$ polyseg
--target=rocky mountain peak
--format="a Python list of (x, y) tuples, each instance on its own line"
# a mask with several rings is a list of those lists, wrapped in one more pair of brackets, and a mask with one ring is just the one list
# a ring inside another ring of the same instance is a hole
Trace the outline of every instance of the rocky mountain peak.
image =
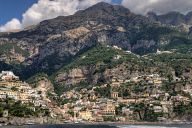
[(179, 12), (173, 11), (171, 12), (169, 12), (165, 14), (157, 15), (157, 14), (153, 12), (149, 12), (147, 15), (148, 18), (153, 21), (157, 21), (162, 23), (163, 24), (171, 25), (175, 26), (179, 26), (183, 24), (188, 25), (192, 25), (192, 12), (190, 12), (185, 15)]
[(186, 16), (187, 17), (192, 17), (192, 11), (191, 11), (187, 13)]
[(159, 21), (165, 24), (178, 25), (184, 23), (185, 23), (185, 15), (182, 14), (178, 12), (169, 12), (169, 13), (162, 15), (160, 15), (158, 19), (161, 20)]
[(75, 15), (78, 16), (96, 17), (109, 16), (122, 16), (120, 15), (124, 16), (130, 14), (130, 10), (120, 5), (113, 5), (103, 2), (101, 2), (87, 9), (82, 11), (82, 10), (77, 12)]
[(192, 11), (190, 12), (188, 12), (186, 16), (186, 20), (188, 24), (192, 25)]
[[(59, 16), (53, 19), (51, 19), (43, 21), (31, 29), (26, 29), (22, 31), (17, 33), (13, 33), (8, 35), (10, 37), (17, 38), (21, 38), (25, 36), (26, 38), (30, 38), (32, 37), (34, 41), (34, 36), (38, 37), (42, 36), (42, 38), (47, 36), (49, 35), (61, 33), (64, 31), (80, 27), (85, 25), (86, 23), (91, 22), (96, 22), (106, 24), (119, 24), (120, 22), (119, 20), (123, 18), (125, 22), (129, 20), (131, 20), (131, 22), (144, 22), (147, 18), (140, 16), (138, 16), (132, 13), (126, 8), (120, 5), (113, 5), (103, 2), (101, 2), (91, 7), (84, 10), (81, 10), (77, 12), (73, 15), (67, 16)], [(46, 40), (42, 39), (41, 38), (41, 42)]]
[(157, 21), (158, 19), (158, 17), (156, 13), (154, 12), (148, 12), (146, 16), (151, 20), (153, 21)]

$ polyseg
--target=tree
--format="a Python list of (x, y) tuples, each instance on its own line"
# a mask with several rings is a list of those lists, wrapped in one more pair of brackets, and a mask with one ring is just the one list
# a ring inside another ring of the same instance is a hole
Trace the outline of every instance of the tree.
[(0, 107), (0, 117), (4, 116), (3, 115), (3, 109), (4, 108)]
[(122, 115), (122, 108), (126, 106), (125, 104), (120, 104), (117, 108), (116, 106), (116, 111), (115, 109), (116, 115)]
[(18, 88), (14, 87), (12, 87), (11, 90), (14, 91), (18, 91)]
[(160, 116), (162, 116), (162, 113), (155, 113), (153, 109), (154, 108), (148, 107), (145, 109), (144, 118), (146, 121), (152, 121), (150, 122), (155, 121), (157, 121), (157, 118)]
[(138, 113), (140, 120), (143, 120), (142, 112), (144, 112), (145, 108), (145, 104), (144, 103), (140, 103), (138, 104), (134, 104), (133, 107), (134, 111)]
[(69, 114), (73, 117), (74, 117), (74, 113), (75, 115), (74, 111), (69, 110), (68, 113)]

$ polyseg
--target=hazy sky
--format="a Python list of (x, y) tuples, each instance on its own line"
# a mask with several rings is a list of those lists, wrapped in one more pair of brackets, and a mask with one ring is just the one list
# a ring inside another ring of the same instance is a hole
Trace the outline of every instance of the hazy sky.
[(162, 13), (166, 13), (170, 11), (178, 11), (182, 13), (185, 13), (189, 11), (192, 11), (192, 0), (123, 0), (122, 5), (126, 6), (128, 8), (132, 11), (136, 13), (145, 14), (150, 11), (154, 11), (154, 12), (162, 14)]
[(192, 0), (0, 0), (0, 31), (7, 31), (15, 29), (21, 29), (34, 24), (37, 24), (42, 21), (48, 19), (54, 18), (61, 15), (64, 16), (70, 15), (81, 9), (84, 9), (102, 1), (110, 3), (122, 4), (124, 6), (130, 9), (131, 11), (136, 13), (145, 15), (148, 11), (153, 11), (159, 13), (165, 13), (171, 11), (178, 11), (184, 13), (185, 13), (192, 10)]

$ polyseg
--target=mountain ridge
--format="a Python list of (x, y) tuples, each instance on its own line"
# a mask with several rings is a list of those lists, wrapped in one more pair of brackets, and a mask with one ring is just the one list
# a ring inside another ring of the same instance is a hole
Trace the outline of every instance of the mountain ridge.
[[(113, 46), (119, 47), (125, 50), (131, 51), (137, 54), (144, 55), (148, 53), (153, 53), (157, 51), (157, 49), (171, 49), (175, 44), (180, 45), (184, 43), (184, 45), (189, 45), (183, 42), (190, 39), (187, 34), (180, 31), (174, 28), (168, 26), (164, 26), (153, 21), (144, 16), (134, 14), (128, 9), (122, 6), (118, 5), (111, 5), (107, 3), (102, 2), (84, 10), (77, 12), (73, 15), (67, 16), (60, 16), (56, 18), (40, 22), (39, 24), (30, 28), (19, 32), (11, 33), (4, 33), (0, 35), (0, 41), (3, 44), (9, 43), (13, 43), (29, 54), (22, 63), (18, 63), (14, 58), (10, 61), (15, 63), (21, 65), (21, 70), (28, 71), (24, 76), (31, 73), (32, 70), (35, 73), (44, 71), (50, 74), (59, 69), (66, 64), (75, 57), (85, 52), (98, 44)], [(0, 56), (9, 59), (9, 55), (3, 54)], [(24, 56), (24, 54), (19, 54), (19, 56)], [(17, 59), (21, 59), (18, 56)]]
[(179, 12), (176, 11), (172, 11), (164, 14), (159, 14), (159, 15), (154, 12), (148, 12), (147, 17), (150, 19), (154, 21), (158, 21), (163, 24), (167, 24), (177, 26), (182, 24), (191, 25), (192, 25), (192, 11), (190, 11), (186, 14), (183, 14)]

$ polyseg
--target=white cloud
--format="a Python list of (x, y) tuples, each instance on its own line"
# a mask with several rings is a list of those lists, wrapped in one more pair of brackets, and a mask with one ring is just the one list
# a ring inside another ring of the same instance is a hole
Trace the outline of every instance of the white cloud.
[(170, 11), (178, 11), (182, 13), (185, 13), (189, 11), (192, 11), (192, 0), (123, 0), (121, 4), (128, 8), (132, 11), (139, 14), (145, 14), (150, 11), (152, 11), (156, 12), (160, 14), (166, 13)]
[(0, 32), (9, 31), (14, 30), (21, 29), (21, 24), (19, 20), (14, 18), (13, 19), (5, 24), (6, 25), (0, 26)]
[[(0, 32), (5, 31), (9, 31), (15, 29), (19, 29), (27, 27), (34, 24), (37, 24), (42, 21), (48, 19), (54, 18), (58, 16), (65, 16), (74, 14), (77, 11), (91, 6), (97, 3), (102, 1), (107, 2), (111, 2), (111, 0), (39, 0), (39, 1), (31, 6), (23, 15), (23, 17), (21, 21), (15, 18), (8, 22), (4, 25), (0, 27)], [(159, 13), (165, 13), (171, 11), (178, 11), (184, 13), (185, 13), (192, 10), (192, 0), (122, 0), (122, 5), (123, 5), (128, 8), (132, 11), (136, 13), (142, 14), (146, 14), (147, 12), (152, 11)]]
[(24, 28), (34, 24), (37, 24), (42, 21), (47, 19), (51, 19), (56, 17), (59, 16), (65, 16), (74, 14), (76, 11), (80, 10), (85, 9), (99, 2), (103, 2), (102, 1), (106, 2), (110, 2), (112, 0), (39, 0), (39, 1), (31, 6), (23, 15), (23, 17), (21, 23), (16, 19), (10, 21), (6, 24), (5, 25), (0, 27), (0, 31), (9, 31), (16, 28)]

